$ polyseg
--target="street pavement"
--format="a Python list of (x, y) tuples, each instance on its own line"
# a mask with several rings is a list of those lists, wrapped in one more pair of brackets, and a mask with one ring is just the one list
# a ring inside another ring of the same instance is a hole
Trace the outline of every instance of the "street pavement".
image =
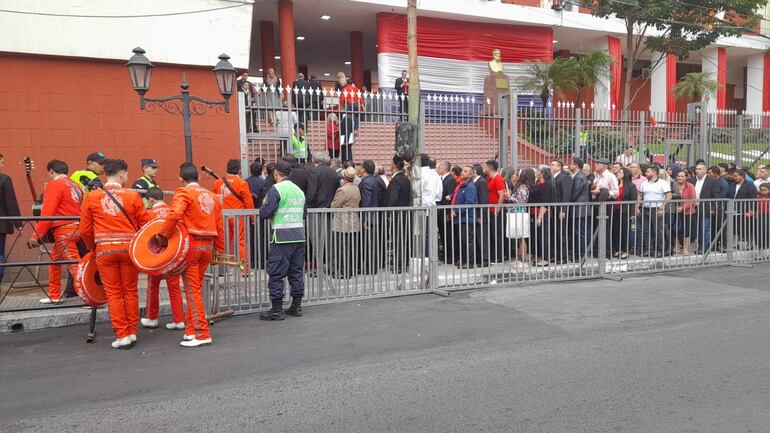
[(101, 324), (95, 345), (84, 343), (85, 326), (0, 335), (0, 432), (542, 432), (770, 432), (770, 265), (752, 268), (723, 268), (630, 278), (620, 282), (604, 280), (511, 287), (453, 293), (449, 298), (425, 295), (306, 307), (305, 316), (276, 323), (260, 322), (255, 315), (240, 316), (215, 324), (213, 346), (195, 349), (179, 348), (180, 332), (140, 330), (138, 346), (128, 352), (109, 349), (109, 328)]

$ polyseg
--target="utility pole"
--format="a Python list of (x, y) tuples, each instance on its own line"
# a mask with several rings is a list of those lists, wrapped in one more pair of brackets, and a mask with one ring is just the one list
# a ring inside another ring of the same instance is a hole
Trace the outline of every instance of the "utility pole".
[(409, 72), (408, 106), (409, 112), (408, 121), (412, 125), (414, 133), (412, 146), (413, 154), (411, 163), (412, 185), (414, 200), (416, 206), (421, 206), (420, 169), (420, 155), (423, 151), (423, 144), (420, 140), (419, 122), (420, 120), (420, 91), (417, 46), (417, 0), (408, 0), (407, 17), (408, 66)]

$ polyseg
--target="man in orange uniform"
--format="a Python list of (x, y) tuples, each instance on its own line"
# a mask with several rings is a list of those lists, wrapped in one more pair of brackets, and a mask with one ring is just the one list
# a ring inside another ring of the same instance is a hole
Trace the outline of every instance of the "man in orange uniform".
[[(51, 179), (44, 187), (44, 197), (40, 216), (48, 217), (57, 216), (79, 216), (83, 199), (83, 192), (79, 186), (68, 178), (68, 165), (62, 161), (53, 159), (47, 165), (48, 173)], [(40, 244), (40, 239), (44, 237), (49, 230), (53, 230), (54, 242), (51, 258), (53, 261), (64, 260), (80, 260), (77, 243), (80, 239), (79, 226), (78, 221), (39, 221), (28, 245), (32, 248), (37, 248)], [(39, 301), (44, 304), (61, 302), (61, 265), (49, 265), (49, 296)], [(66, 265), (71, 275), (75, 276), (77, 269), (77, 264)]]
[(139, 193), (124, 188), (128, 181), (128, 166), (124, 160), (116, 159), (105, 160), (104, 168), (107, 180), (103, 188), (90, 192), (85, 198), (81, 214), (81, 231), (82, 237), (88, 248), (96, 253), (96, 264), (107, 296), (109, 313), (116, 339), (112, 344), (113, 349), (128, 349), (135, 344), (139, 318), (139, 308), (137, 288), (138, 282), (138, 270), (133, 264), (128, 253), (128, 246), (135, 232), (150, 220)]
[[(254, 205), (249, 185), (246, 181), (239, 176), (240, 172), (241, 161), (236, 159), (230, 159), (227, 164), (227, 174), (222, 178), (216, 180), (211, 190), (222, 198), (222, 209), (253, 209)], [(230, 218), (228, 224), (229, 238), (234, 241), (234, 229), (236, 220), (239, 220), (238, 234), (239, 250), (240, 254), (238, 257), (244, 264), (244, 273), (248, 272), (248, 267), (249, 261), (246, 255), (245, 244), (245, 226), (247, 221), (244, 216), (243, 218)], [(227, 184), (223, 180), (227, 179)]]
[(193, 252), (189, 265), (182, 275), (187, 303), (187, 310), (185, 316), (186, 330), (181, 345), (185, 347), (197, 347), (212, 342), (204, 307), (201, 290), (205, 272), (212, 258), (214, 250), (220, 253), (224, 251), (222, 209), (215, 195), (198, 184), (199, 175), (195, 166), (190, 163), (185, 163), (180, 166), (180, 180), (186, 184), (175, 191), (171, 211), (166, 218), (159, 237), (168, 238), (180, 220), (185, 225), (191, 237)]
[[(180, 284), (180, 275), (165, 277), (167, 285), (173, 321), (166, 324), (166, 328), (172, 330), (185, 329), (183, 306)], [(147, 328), (158, 328), (159, 304), (159, 291), (160, 283), (163, 277), (150, 275), (148, 278), (148, 284), (146, 304), (146, 318), (141, 318), (141, 324)], [(145, 200), (150, 206), (149, 212), (152, 219), (166, 218), (171, 208), (163, 201), (163, 193), (161, 189), (156, 187), (150, 187), (145, 194)]]

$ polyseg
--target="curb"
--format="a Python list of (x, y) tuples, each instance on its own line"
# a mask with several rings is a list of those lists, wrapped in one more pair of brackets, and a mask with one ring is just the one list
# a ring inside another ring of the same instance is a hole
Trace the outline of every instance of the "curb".
[[(61, 327), (75, 325), (87, 325), (90, 319), (90, 309), (74, 307), (72, 308), (61, 309), (55, 310), (45, 309), (34, 311), (7, 313), (0, 314), (0, 334), (15, 332), (19, 332)], [(109, 313), (105, 305), (97, 310), (97, 323), (104, 323), (109, 321)], [(160, 316), (171, 315), (170, 304), (167, 302), (160, 304), (159, 311)], [(145, 307), (140, 307), (140, 317), (143, 317)]]

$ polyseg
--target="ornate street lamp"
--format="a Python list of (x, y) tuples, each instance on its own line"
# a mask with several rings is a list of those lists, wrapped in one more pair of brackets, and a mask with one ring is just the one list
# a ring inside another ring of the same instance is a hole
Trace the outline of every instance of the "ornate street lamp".
[[(225, 112), (229, 114), (229, 98), (232, 96), (235, 84), (236, 71), (229, 61), (229, 56), (223, 53), (219, 57), (219, 61), (213, 70), (218, 89), (224, 100), (210, 100), (189, 94), (189, 85), (184, 75), (181, 84), (181, 94), (160, 98), (145, 97), (145, 94), (150, 88), (153, 65), (145, 55), (145, 50), (137, 46), (133, 51), (134, 55), (128, 61), (127, 66), (133, 89), (137, 92), (140, 98), (140, 109), (144, 110), (147, 102), (147, 111), (152, 111), (158, 107), (171, 114), (182, 114), (184, 127), (186, 161), (192, 163), (192, 151), (190, 118), (192, 114), (202, 115), (214, 108), (223, 107)], [(181, 101), (181, 106), (174, 101)]]

